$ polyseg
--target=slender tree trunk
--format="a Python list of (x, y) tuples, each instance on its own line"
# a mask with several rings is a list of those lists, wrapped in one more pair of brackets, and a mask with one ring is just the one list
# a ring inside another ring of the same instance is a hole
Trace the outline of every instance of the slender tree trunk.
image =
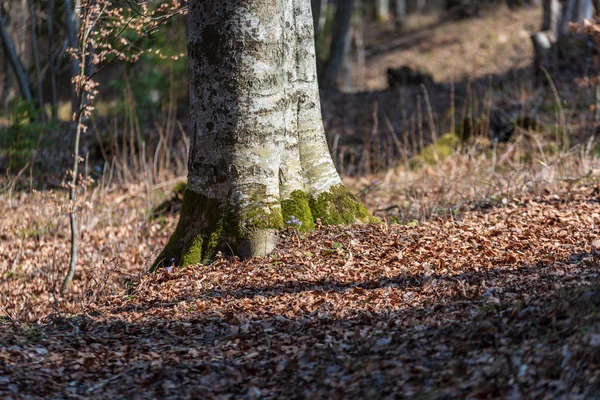
[(376, 9), (377, 17), (378, 21), (383, 22), (387, 22), (390, 18), (390, 0), (376, 0)]
[(353, 38), (355, 35), (355, 28), (351, 27), (348, 31), (346, 41), (344, 47), (344, 53), (342, 59), (342, 90), (349, 91), (352, 89), (352, 71), (351, 54)]
[(331, 44), (329, 57), (324, 67), (321, 82), (323, 86), (330, 87), (337, 87), (337, 79), (343, 59), (345, 44), (350, 26), (353, 8), (353, 0), (338, 0), (335, 13), (333, 24), (332, 40)]
[(406, 0), (395, 0), (394, 5), (394, 21), (396, 30), (401, 30), (405, 23), (407, 11), (406, 8)]
[(2, 9), (0, 6), (0, 34), (4, 47), (5, 53), (10, 63), (17, 80), (23, 98), (27, 101), (32, 101), (33, 99), (29, 85), (27, 73), (18, 55), (13, 41), (8, 32)]
[(6, 14), (5, 16), (8, 21), (7, 27), (10, 36), (13, 38), (16, 51), (26, 71), (29, 71), (30, 67), (32, 67), (32, 57), (31, 40), (30, 35), (31, 31), (29, 27), (29, 11), (28, 0), (12, 0), (8, 2), (11, 5), (5, 9)]
[(559, 0), (544, 0), (543, 7), (543, 14), (542, 31), (547, 31), (551, 35), (550, 40), (555, 41), (558, 37), (558, 28), (560, 23), (562, 11), (562, 6)]
[(0, 59), (2, 63), (2, 67), (4, 71), (3, 75), (2, 90), (0, 93), (0, 105), (5, 111), (7, 107), (10, 99), (13, 94), (12, 91), (12, 74), (10, 70), (12, 68), (7, 56), (5, 56), (5, 51), (3, 47), (4, 46), (0, 46)]
[(46, 114), (44, 109), (43, 90), (41, 72), (39, 56), (39, 51), (37, 41), (37, 34), (36, 30), (37, 26), (36, 22), (34, 5), (33, 0), (29, 0), (29, 23), (31, 30), (31, 40), (32, 52), (34, 64), (36, 75), (37, 97), (37, 103), (40, 109), (40, 116), (42, 121), (46, 121)]
[(313, 21), (314, 35), (316, 39), (320, 33), (319, 30), (319, 24), (321, 13), (322, 0), (311, 0), (311, 5)]
[[(77, 15), (79, 8), (76, 11), (71, 0), (64, 0), (66, 20), (66, 29), (68, 46), (74, 49), (78, 48), (77, 34), (79, 25), (79, 21)], [(74, 77), (78, 76), (80, 67), (78, 60), (72, 59), (70, 64), (71, 66), (71, 76)], [(72, 113), (76, 113), (78, 110), (78, 106), (79, 102), (77, 98), (75, 88), (72, 92)]]
[(542, 82), (545, 78), (543, 74), (541, 74), (542, 70), (548, 70), (550, 67), (550, 56), (552, 48), (552, 43), (547, 32), (537, 32), (531, 35), (531, 38), (534, 50), (534, 69), (535, 77), (537, 81)]
[(357, 82), (356, 86), (360, 89), (364, 89), (366, 81), (365, 77), (366, 75), (366, 59), (364, 39), (365, 22), (364, 7), (364, 0), (357, 0), (357, 7), (360, 12), (357, 19), (357, 22), (354, 29), (355, 33), (356, 54)]
[(57, 106), (58, 102), (57, 94), (55, 65), (54, 54), (54, 22), (55, 0), (49, 0), (48, 9), (48, 18), (47, 22), (48, 38), (48, 60), (49, 76), (51, 88), (51, 116), (52, 120), (58, 120), (58, 110)]
[(583, 22), (584, 19), (590, 20), (593, 18), (594, 12), (594, 5), (593, 0), (579, 0), (578, 3), (577, 22)]
[[(318, 26), (317, 33), (322, 34), (326, 23), (329, 16), (328, 8), (329, 6), (329, 0), (321, 0), (320, 13), (318, 22)], [(314, 35), (316, 38), (316, 33)]]
[(325, 224), (339, 223), (368, 222), (375, 220), (341, 182), (329, 153), (322, 124), (315, 61), (313, 26), (309, 2), (304, 0), (257, 0), (249, 3), (236, 0), (204, 0), (190, 3), (188, 44), (190, 87), (190, 125), (192, 137), (188, 169), (188, 183), (177, 228), (154, 266), (160, 266), (172, 259), (179, 265), (196, 264), (210, 259), (218, 250), (231, 251), (243, 258), (267, 254), (275, 247), (280, 229), (290, 225), (303, 232), (313, 230), (317, 217)]
[[(77, 189), (80, 159), (80, 141), (84, 119), (84, 113), (87, 101), (86, 94), (88, 92), (85, 85), (78, 85), (75, 97), (77, 100), (75, 116), (74, 159), (70, 185), (69, 196), (71, 209), (69, 215), (71, 231), (71, 252), (68, 272), (63, 281), (61, 287), (61, 293), (66, 291), (71, 285), (76, 270), (78, 255), (79, 232), (77, 219)], [(88, 60), (89, 54), (87, 50), (90, 45), (90, 34), (95, 28), (95, 20), (88, 19), (85, 26), (81, 27), (80, 34), (78, 37), (79, 60), (82, 67), (78, 69), (78, 81), (83, 82), (86, 75), (86, 70), (85, 66), (92, 62)]]
[(544, 0), (543, 5), (543, 15), (541, 31), (530, 35), (534, 49), (534, 71), (537, 80), (541, 82), (545, 80), (545, 76), (541, 73), (543, 69), (549, 70), (550, 66), (550, 58), (552, 47), (560, 35), (559, 29), (562, 17), (562, 6), (559, 0)]

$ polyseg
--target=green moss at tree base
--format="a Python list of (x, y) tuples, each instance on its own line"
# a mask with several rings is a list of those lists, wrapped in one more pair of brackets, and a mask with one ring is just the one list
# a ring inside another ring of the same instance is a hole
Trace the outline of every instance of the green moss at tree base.
[(204, 242), (203, 238), (199, 235), (197, 235), (187, 243), (182, 251), (181, 260), (180, 264), (185, 266), (198, 264), (202, 262), (202, 256), (203, 252), (202, 246)]
[(174, 232), (167, 244), (156, 260), (151, 270), (170, 264), (172, 258), (177, 266), (197, 265), (209, 261), (221, 250), (238, 254), (254, 250), (256, 246), (251, 243), (258, 237), (264, 242), (267, 236), (260, 232), (276, 232), (282, 230), (284, 226), (282, 215), (278, 207), (259, 205), (235, 211), (226, 203), (202, 195), (190, 190), (186, 190), (183, 196), (180, 219)]
[(170, 264), (172, 258), (177, 266), (186, 266), (204, 263), (212, 259), (220, 249), (244, 257), (249, 257), (270, 252), (277, 240), (278, 232), (288, 225), (304, 233), (314, 230), (315, 222), (318, 217), (324, 225), (362, 223), (380, 223), (378, 219), (372, 216), (361, 203), (344, 185), (340, 184), (333, 187), (329, 190), (316, 196), (310, 196), (299, 190), (292, 193), (289, 198), (282, 200), (279, 207), (275, 205), (267, 206), (259, 204), (235, 211), (228, 204), (188, 190), (183, 195), (180, 219), (174, 233), (150, 270)]
[(215, 235), (220, 237), (226, 213), (224, 205), (217, 201), (189, 190), (186, 190), (183, 196), (180, 219), (175, 230), (167, 244), (156, 260), (151, 270), (161, 266), (169, 264), (172, 258), (176, 265), (186, 266), (204, 262), (215, 255), (211, 253)]
[(267, 229), (282, 229), (284, 225), (282, 215), (278, 207), (273, 205), (265, 207), (266, 206), (262, 204), (248, 206), (237, 216), (233, 217), (239, 221), (239, 229), (244, 230)]
[(293, 227), (300, 232), (305, 233), (311, 232), (315, 227), (314, 218), (311, 209), (308, 196), (303, 191), (297, 190), (291, 193), (290, 198), (281, 201), (281, 211), (285, 224)]
[(358, 222), (363, 223), (380, 223), (379, 219), (372, 216), (369, 212), (349, 189), (342, 184), (331, 187), (327, 192), (311, 197), (310, 202), (310, 206), (312, 213), (314, 219), (319, 218), (323, 224), (328, 225), (338, 225), (336, 224), (346, 225)]
[(183, 180), (174, 185), (174, 186), (171, 191), (173, 194), (182, 195), (185, 193), (187, 186), (187, 181)]

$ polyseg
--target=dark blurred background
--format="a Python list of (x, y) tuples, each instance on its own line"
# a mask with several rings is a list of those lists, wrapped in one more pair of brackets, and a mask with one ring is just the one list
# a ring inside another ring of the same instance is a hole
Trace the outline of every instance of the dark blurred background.
[[(594, 35), (568, 25), (595, 17), (593, 1), (485, 0), (312, 0), (317, 58), (321, 90), (323, 118), (330, 147), (340, 173), (347, 175), (362, 175), (382, 171), (400, 164), (414, 165), (428, 163), (475, 137), (487, 140), (486, 147), (510, 141), (518, 130), (547, 131), (556, 124), (557, 97), (566, 115), (570, 140), (585, 140), (596, 133), (598, 47)], [(155, 183), (168, 174), (185, 175), (187, 152), (187, 73), (185, 16), (177, 15), (151, 36), (136, 44), (137, 50), (147, 50), (135, 64), (115, 61), (96, 74), (100, 92), (83, 138), (82, 154), (86, 157), (86, 172), (97, 179), (128, 180), (142, 174)], [(25, 167), (34, 168), (42, 186), (55, 186), (71, 159), (72, 73), (66, 51), (70, 43), (68, 7), (78, 6), (62, 0), (0, 0), (0, 172), (14, 175)]]

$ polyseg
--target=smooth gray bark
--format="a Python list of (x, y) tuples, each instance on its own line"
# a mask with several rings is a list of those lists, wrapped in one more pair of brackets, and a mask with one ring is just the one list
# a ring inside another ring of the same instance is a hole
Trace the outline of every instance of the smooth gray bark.
[[(240, 181), (259, 182), (261, 187), (270, 179), (274, 198), (285, 197), (295, 190), (300, 189), (311, 194), (327, 191), (332, 186), (341, 183), (330, 156), (326, 142), (322, 122), (316, 68), (312, 20), (309, 3), (304, 0), (261, 0), (243, 6), (235, 0), (207, 0), (191, 5), (189, 37), (188, 41), (190, 80), (190, 120), (196, 145), (192, 147), (189, 165), (190, 186), (214, 198), (220, 198), (234, 190), (236, 201), (243, 203), (246, 196)], [(218, 165), (227, 165), (227, 169), (213, 168)], [(215, 176), (211, 172), (222, 174)]]
[(344, 47), (344, 53), (342, 59), (342, 90), (347, 91), (352, 90), (352, 68), (351, 57), (352, 41), (354, 34), (354, 30), (352, 27), (348, 32)]
[[(322, 124), (316, 66), (312, 14), (307, 0), (257, 0), (250, 2), (234, 0), (204, 0), (190, 3), (188, 48), (191, 145), (188, 169), (188, 183), (178, 227), (154, 265), (158, 266), (171, 261), (181, 265), (200, 263), (213, 256), (216, 246), (224, 243), (239, 256), (248, 257), (267, 254), (275, 247), (279, 232), (287, 223), (303, 222), (297, 229), (308, 231), (316, 218), (322, 218), (324, 223), (340, 223), (335, 218), (327, 219), (338, 205), (326, 196), (332, 193), (342, 194), (341, 200), (351, 200), (356, 207), (362, 207), (343, 185), (330, 156)], [(346, 221), (374, 221), (363, 206), (359, 214), (346, 214)], [(314, 199), (317, 206), (309, 205), (309, 198)]]
[(323, 86), (330, 87), (337, 87), (337, 79), (341, 65), (342, 65), (345, 47), (353, 11), (353, 0), (339, 0), (337, 4), (333, 24), (332, 40), (331, 44), (329, 57), (324, 67), (321, 82)]
[(0, 106), (5, 109), (8, 105), (12, 93), (12, 73), (10, 72), (11, 68), (10, 62), (8, 61), (8, 57), (5, 56), (5, 52), (3, 46), (0, 46), (0, 59), (2, 64), (1, 66), (4, 70), (2, 86), (2, 89), (0, 93)]
[[(304, 0), (256, 1), (244, 5), (235, 0), (207, 0), (190, 5), (189, 17), (190, 121), (193, 139), (189, 162), (188, 187), (197, 193), (229, 204), (242, 220), (257, 207), (267, 215), (280, 212), (280, 201), (298, 190), (310, 193), (320, 193), (341, 182), (329, 154), (322, 126), (315, 64), (313, 26), (309, 3)], [(250, 246), (250, 254), (270, 253), (275, 239), (268, 237), (262, 249)], [(273, 236), (269, 229), (258, 229), (256, 237), (249, 239), (261, 242), (259, 238)]]
[(33, 99), (29, 85), (27, 73), (18, 55), (14, 44), (8, 32), (2, 8), (0, 6), (0, 36), (3, 42), (4, 52), (8, 59), (15, 75), (23, 98), (27, 101), (32, 101)]

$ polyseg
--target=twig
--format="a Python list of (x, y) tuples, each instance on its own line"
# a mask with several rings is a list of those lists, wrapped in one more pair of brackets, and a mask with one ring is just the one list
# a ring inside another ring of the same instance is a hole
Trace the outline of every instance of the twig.
[(18, 327), (19, 325), (15, 319), (4, 307), (0, 306), (0, 310), (4, 313), (14, 327)]

